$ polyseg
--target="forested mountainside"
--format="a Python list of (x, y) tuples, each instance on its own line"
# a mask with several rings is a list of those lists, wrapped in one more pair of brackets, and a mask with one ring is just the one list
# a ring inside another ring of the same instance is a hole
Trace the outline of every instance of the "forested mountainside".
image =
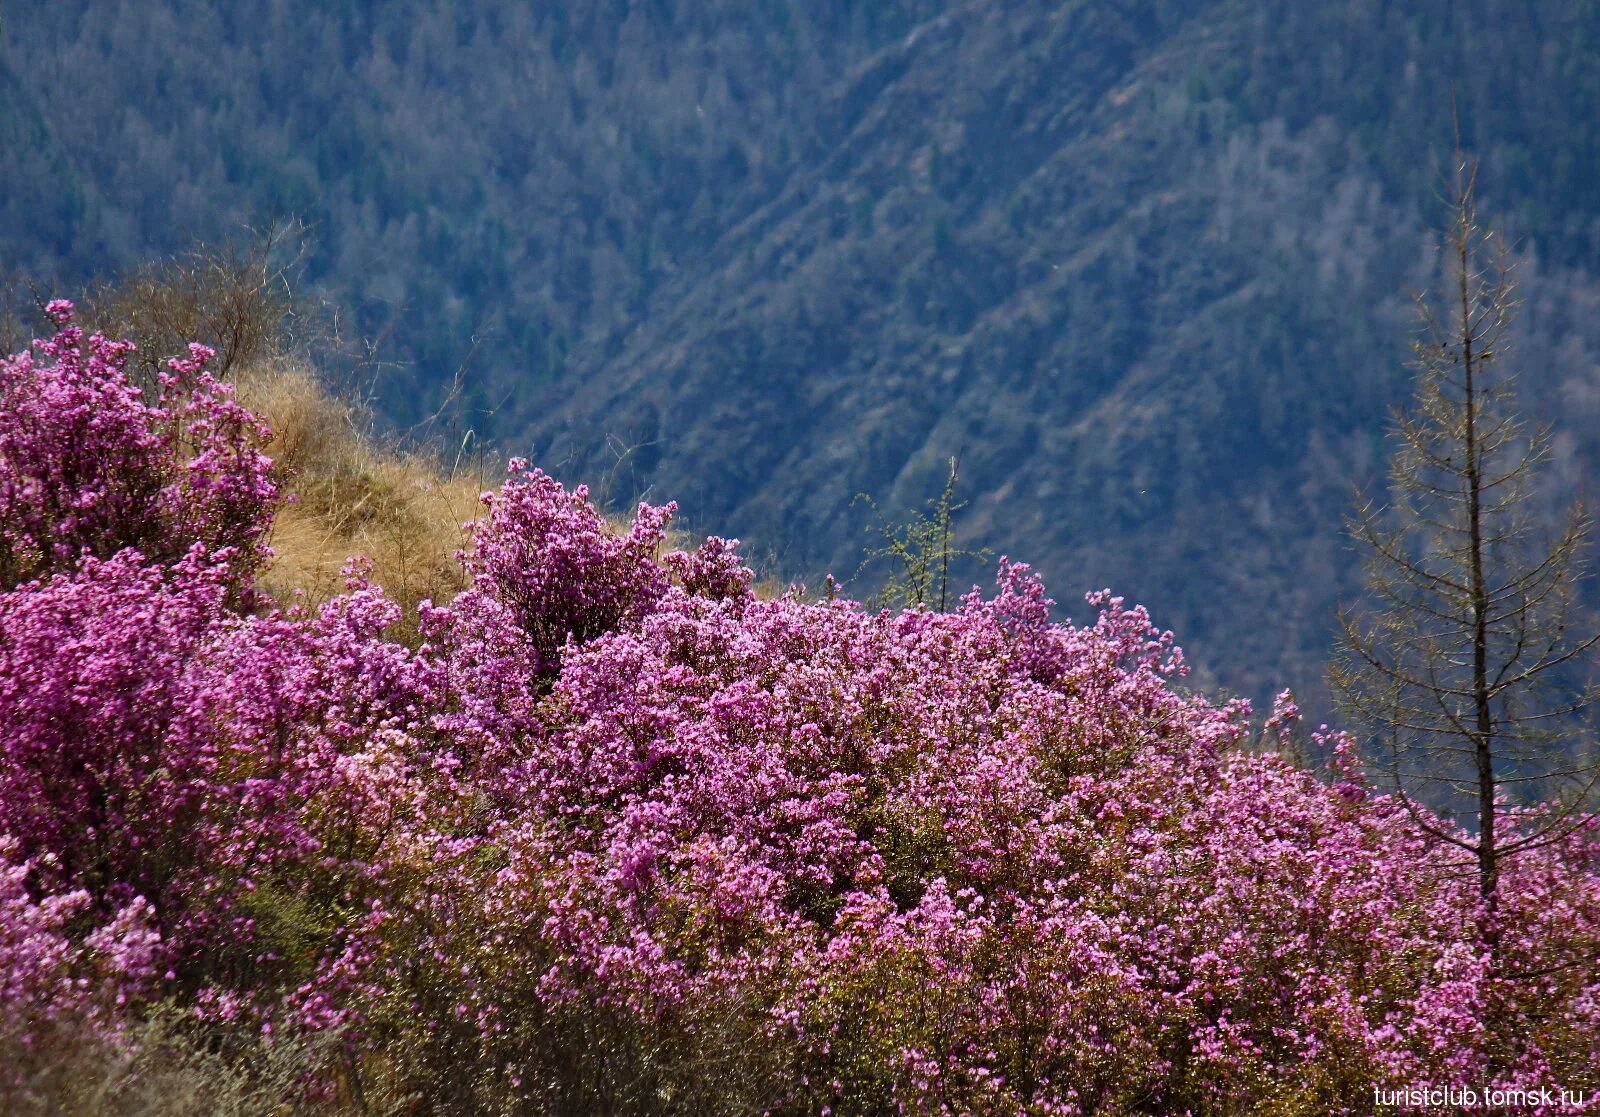
[(1431, 283), (1438, 165), (1451, 143), (1452, 89), (1466, 147), (1481, 159), (1483, 212), (1516, 242), (1524, 302), (1518, 350), (1528, 408), (1558, 421), (1555, 490), (1578, 488), (1600, 455), (1600, 81), (1595, 4), (1570, 2), (1134, 3), (990, 0), (866, 3), (361, 3), (56, 0), (4, 7), (0, 60), (0, 266), (59, 289), (249, 223), (296, 215), (314, 230), (305, 278), (388, 363), (377, 402), (402, 426), (452, 400), (456, 420), (567, 479), (593, 481), (616, 501), (647, 493), (676, 496), (688, 522), (742, 535), (790, 576), (852, 575), (866, 539), (858, 491), (905, 510), (935, 492), (950, 454), (962, 458), (961, 543), (1033, 562), (1059, 594), (1111, 584), (1178, 631), (1205, 684), (1261, 697), (1275, 684), (1317, 691), (1337, 594), (1355, 587), (1340, 529), (1352, 482), (1377, 476), (1387, 409), (1405, 396), (1411, 289)]

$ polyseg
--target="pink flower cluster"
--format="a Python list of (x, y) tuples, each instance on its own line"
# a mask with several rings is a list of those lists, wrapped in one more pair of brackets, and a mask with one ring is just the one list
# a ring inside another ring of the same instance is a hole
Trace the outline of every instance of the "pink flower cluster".
[(104, 1039), (115, 1032), (124, 1009), (151, 989), (160, 938), (151, 925), (149, 903), (138, 897), (102, 921), (83, 922), (92, 899), (84, 890), (58, 891), (38, 887), (39, 869), (52, 869), (47, 854), (40, 863), (17, 859), (17, 842), (0, 836), (0, 1046), (14, 1057), (0, 1064), (0, 1097), (24, 1091), (27, 1085), (18, 1074), (18, 1061), (62, 1031)]
[[(260, 426), (212, 386), (170, 439), (115, 374), (119, 343), (74, 337), (67, 328), (43, 348), (55, 364), (7, 361), (8, 385), (33, 377), (81, 406), (112, 467), (64, 469), (59, 429), (38, 418), (6, 427), (0, 447), (6, 538), (30, 577), (0, 593), (0, 1025), (20, 1035), (52, 1014), (101, 1022), (137, 1012), (143, 996), (176, 997), (215, 1024), (262, 1031), (337, 1029), (367, 1077), (451, 1111), (659, 1111), (811, 1113), (1337, 1112), (1376, 1086), (1546, 1082), (1592, 1086), (1600, 1046), (1600, 833), (1586, 829), (1508, 863), (1491, 952), (1471, 870), (1366, 780), (1348, 738), (1322, 733), (1328, 776), (1243, 748), (1251, 711), (1185, 692), (1182, 654), (1144, 611), (1102, 591), (1093, 625), (1062, 624), (1029, 568), (1002, 560), (996, 593), (971, 592), (953, 613), (871, 611), (849, 601), (757, 597), (736, 543), (712, 537), (694, 551), (657, 556), (673, 509), (642, 506), (625, 532), (553, 479), (516, 461), (463, 556), (473, 584), (453, 602), (422, 607), (419, 650), (387, 638), (399, 611), (354, 567), (348, 593), (318, 608), (246, 614), (249, 563), (277, 497), (255, 448)], [(164, 456), (189, 466), (192, 517), (159, 495), (174, 475)], [(1299, 712), (1286, 694), (1265, 727), (1285, 747)], [(166, 478), (136, 516), (132, 480)]]
[(473, 577), (472, 593), (486, 596), (510, 610), (515, 623), (531, 642), (535, 673), (553, 674), (559, 667), (561, 649), (569, 639), (581, 643), (642, 615), (667, 586), (664, 573), (654, 559), (676, 505), (656, 509), (642, 503), (627, 535), (618, 536), (589, 501), (584, 486), (568, 493), (557, 481), (518, 458), (509, 463), (512, 476), (498, 492), (483, 495), (488, 514), (474, 529), (474, 547), (464, 558)]
[(70, 568), (85, 553), (107, 558), (123, 546), (139, 550), (150, 562), (173, 563), (187, 555), (195, 543), (231, 564), (241, 578), (259, 564), (278, 489), (265, 448), (271, 432), (232, 398), (232, 391), (204, 370), (214, 353), (198, 343), (162, 377), (160, 402), (148, 406), (124, 371), (133, 343), (83, 335), (69, 303), (58, 299), (46, 308), (59, 330), (29, 351), (0, 359), (0, 588)]
[[(1396, 803), (1367, 786), (1344, 738), (1323, 738), (1338, 764), (1332, 785), (1276, 757), (1233, 750), (1248, 727), (1243, 705), (1217, 707), (1173, 689), (1182, 658), (1142, 611), (1099, 593), (1100, 620), (1086, 629), (1052, 623), (1038, 578), (1003, 560), (998, 595), (969, 594), (956, 614), (866, 612), (853, 603), (696, 596), (672, 589), (639, 621), (568, 651), (559, 677), (499, 777), (485, 780), (496, 807), (476, 856), (493, 855), (465, 912), (459, 896), (433, 921), (432, 950), (462, 972), (440, 974), (497, 1063), (528, 1049), (517, 1016), (601, 1008), (691, 1043), (712, 1028), (740, 1028), (740, 1044), (777, 1060), (759, 1104), (796, 1112), (1125, 1112), (1147, 1103), (1165, 1112), (1238, 1112), (1262, 1103), (1263, 1083), (1314, 1112), (1329, 1112), (1377, 1082), (1583, 1079), (1600, 1053), (1594, 951), (1600, 943), (1600, 843), (1589, 833), (1518, 863), (1507, 877), (1520, 932), (1487, 964), (1471, 870), (1426, 838)], [(1295, 717), (1284, 698), (1277, 725)]]

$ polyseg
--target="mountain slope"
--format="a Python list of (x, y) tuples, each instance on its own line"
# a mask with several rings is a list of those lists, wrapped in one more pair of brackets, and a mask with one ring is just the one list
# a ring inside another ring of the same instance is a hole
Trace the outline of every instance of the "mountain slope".
[[(974, 504), (963, 538), (1041, 562), (1059, 588), (1111, 585), (1151, 604), (1221, 683), (1261, 697), (1276, 679), (1315, 695), (1336, 593), (1355, 591), (1337, 529), (1355, 479), (1375, 479), (1387, 409), (1405, 397), (1410, 288), (1428, 285), (1430, 150), (1415, 145), (1404, 176), (1385, 166), (1413, 119), (1392, 87), (1367, 143), (1339, 119), (1338, 74), (1306, 84), (1325, 111), (1286, 115), (1242, 80), (1232, 101), (1208, 95), (1206, 74), (1236, 71), (1259, 27), (1218, 5), (1188, 14), (1165, 5), (1114, 17), (1105, 6), (976, 3), (888, 50), (835, 93), (836, 101), (871, 100), (850, 135), (715, 249), (715, 272), (673, 288), (619, 354), (531, 424), (540, 456), (595, 475), (628, 447), (626, 491), (654, 483), (715, 523), (778, 545), (788, 568), (850, 570), (861, 539), (846, 510), (855, 491), (889, 492), (905, 507), (933, 491), (945, 456), (958, 453)], [(1563, 416), (1580, 459), (1589, 461), (1596, 330), (1581, 318), (1596, 289), (1589, 270), (1539, 264), (1542, 257), (1592, 258), (1581, 215), (1562, 210), (1559, 220), (1527, 226), (1526, 293), (1556, 330), (1525, 340), (1529, 404)], [(1548, 213), (1566, 197), (1542, 197), (1494, 169), (1515, 157), (1491, 142), (1485, 184), (1529, 213)], [(1422, 32), (1409, 49), (1383, 49), (1421, 100), (1448, 83), (1401, 61), (1429, 50)], [(1308, 24), (1306, 38), (1353, 45), (1380, 27)], [(1548, 87), (1519, 105), (1483, 102), (1514, 137)], [(1564, 167), (1594, 156), (1581, 132), (1549, 155)], [(1564, 346), (1559, 365), (1539, 358)]]
[(1283, 683), (1316, 697), (1336, 595), (1355, 590), (1338, 528), (1354, 482), (1378, 479), (1387, 409), (1405, 398), (1410, 289), (1430, 283), (1437, 161), (1450, 146), (1452, 85), (1467, 146), (1483, 158), (1484, 211), (1518, 239), (1526, 310), (1520, 349), (1529, 408), (1562, 421), (1558, 477), (1576, 485), (1600, 459), (1600, 282), (1600, 78), (1589, 61), (1600, 23), (1592, 3), (1309, 3), (908, 0), (892, 4), (609, 3), (573, 11), (472, 0), (394, 5), (267, 0), (241, 3), (71, 1), (6, 10), (4, 124), (31, 161), (27, 177), (0, 184), (0, 213), (28, 213), (35, 197), (78, 199), (35, 228), (7, 224), (0, 241), (11, 268), (67, 282), (263, 215), (298, 213), (317, 230), (309, 277), (391, 364), (378, 401), (402, 425), (429, 415), (458, 383), (453, 419), (617, 500), (677, 497), (692, 524), (746, 537), (789, 575), (854, 572), (866, 537), (857, 491), (904, 510), (935, 492), (948, 455), (962, 458), (962, 542), (1033, 561), (1064, 600), (1104, 584), (1150, 604), (1201, 664), (1200, 682), (1261, 697)]

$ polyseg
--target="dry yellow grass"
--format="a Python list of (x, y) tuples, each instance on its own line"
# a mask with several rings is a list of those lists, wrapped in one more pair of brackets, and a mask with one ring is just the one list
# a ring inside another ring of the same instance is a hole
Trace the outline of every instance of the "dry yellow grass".
[(482, 513), (479, 495), (490, 482), (481, 456), (449, 466), (429, 455), (379, 446), (364, 431), (356, 409), (332, 395), (314, 371), (299, 362), (276, 359), (235, 372), (239, 400), (266, 420), (276, 435), (270, 450), (282, 469), (291, 499), (279, 510), (270, 540), (275, 557), (263, 575), (263, 587), (282, 603), (299, 598), (312, 605), (344, 590), (343, 566), (359, 555), (372, 562), (372, 579), (406, 610), (405, 627), (413, 628), (416, 607), (422, 600), (447, 601), (465, 586), (464, 574), (454, 555), (467, 541), (462, 526)]

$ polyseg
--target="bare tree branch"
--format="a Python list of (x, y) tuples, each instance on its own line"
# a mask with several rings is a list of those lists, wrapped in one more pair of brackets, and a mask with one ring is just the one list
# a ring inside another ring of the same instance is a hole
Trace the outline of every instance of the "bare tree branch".
[(1517, 308), (1503, 246), (1477, 223), (1474, 205), (1476, 167), (1458, 153), (1444, 245), (1451, 273), (1443, 299), (1418, 294), (1419, 333), (1414, 343), (1415, 393), (1409, 413), (1396, 416), (1387, 505), (1362, 502), (1347, 523), (1353, 540), (1365, 553), (1366, 605), (1340, 609), (1340, 643), (1329, 673), (1330, 686), (1349, 714), (1385, 743), (1383, 761), (1401, 804), (1422, 832), (1472, 856), (1488, 914), (1484, 935), (1492, 953), (1498, 881), (1504, 859), (1560, 842), (1593, 820), (1600, 765), (1578, 752), (1576, 716), (1592, 706), (1598, 692), (1584, 681), (1600, 632), (1581, 628), (1574, 612), (1592, 523), (1578, 508), (1553, 543), (1538, 548), (1528, 499), (1551, 455), (1549, 426), (1527, 424), (1516, 412), (1512, 378), (1499, 370), (1508, 329)]

